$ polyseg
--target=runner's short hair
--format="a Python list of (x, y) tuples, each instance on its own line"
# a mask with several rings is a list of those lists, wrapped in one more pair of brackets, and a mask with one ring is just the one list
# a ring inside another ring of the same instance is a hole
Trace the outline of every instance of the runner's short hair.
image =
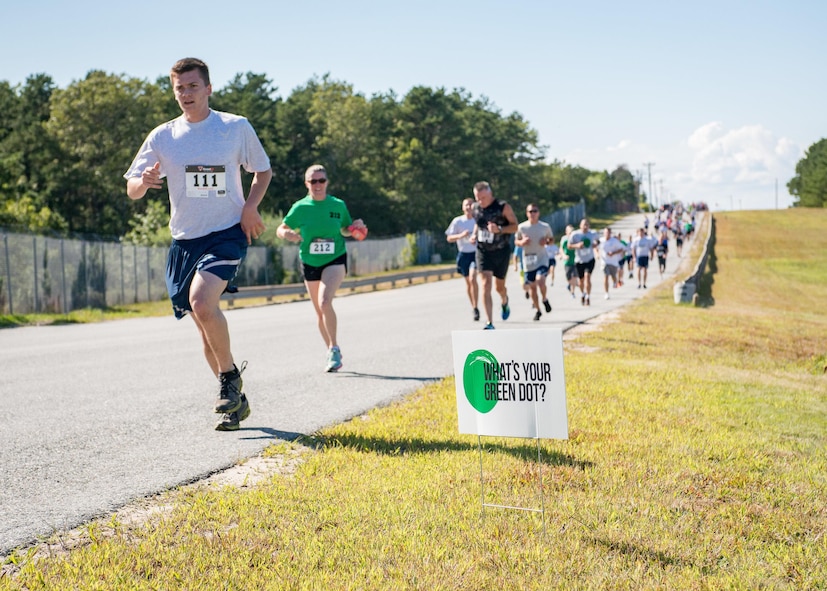
[(304, 176), (305, 181), (311, 180), (313, 174), (317, 172), (323, 172), (327, 178), (326, 170), (324, 166), (318, 164), (314, 164), (307, 169)]
[(184, 58), (177, 61), (172, 67), (170, 73), (170, 78), (174, 75), (179, 76), (184, 73), (195, 70), (197, 70), (206, 86), (211, 84), (208, 66), (202, 60), (195, 58)]

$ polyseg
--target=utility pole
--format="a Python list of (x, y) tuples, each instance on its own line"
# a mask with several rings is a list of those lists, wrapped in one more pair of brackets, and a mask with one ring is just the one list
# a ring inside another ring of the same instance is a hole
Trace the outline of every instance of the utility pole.
[(652, 182), (651, 167), (656, 164), (652, 162), (647, 162), (642, 164), (647, 167), (648, 173), (648, 182), (649, 188), (648, 197), (650, 205), (653, 205)]
[(659, 197), (658, 206), (665, 204), (664, 193), (663, 184), (663, 180), (662, 177), (659, 181), (660, 186)]

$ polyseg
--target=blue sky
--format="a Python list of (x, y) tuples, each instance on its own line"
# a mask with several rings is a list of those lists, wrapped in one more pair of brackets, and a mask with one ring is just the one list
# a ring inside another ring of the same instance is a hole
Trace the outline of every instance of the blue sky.
[(152, 80), (165, 73), (178, 57), (197, 56), (209, 63), (215, 89), (241, 72), (265, 73), (283, 98), (313, 77), (328, 73), (363, 95), (392, 91), (402, 97), (412, 86), (463, 88), (475, 97), (486, 96), (505, 114), (518, 111), (537, 132), (550, 158), (609, 172), (623, 163), (649, 187), (647, 162), (651, 162), (654, 199), (703, 200), (716, 210), (785, 208), (793, 201), (786, 187), (806, 149), (827, 135), (827, 3), (820, 0), (696, 0), (692, 2), (641, 1), (429, 0), (402, 3), (370, 0), (301, 2), (277, 0), (183, 3), (176, 0), (138, 2), (30, 0), (3, 7), (0, 41), (0, 79), (19, 85), (31, 74), (48, 73), (61, 89), (94, 69)]

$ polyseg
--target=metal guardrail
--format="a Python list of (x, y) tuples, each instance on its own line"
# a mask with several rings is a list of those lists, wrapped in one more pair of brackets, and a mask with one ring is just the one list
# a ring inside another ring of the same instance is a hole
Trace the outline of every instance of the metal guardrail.
[(701, 277), (704, 273), (709, 255), (710, 245), (714, 240), (715, 234), (715, 220), (710, 211), (702, 212), (703, 216), (699, 231), (699, 236), (702, 230), (705, 234), (705, 239), (702, 252), (691, 274), (683, 281), (676, 282), (673, 288), (674, 292), (674, 300), (676, 304), (693, 302), (696, 306), (698, 303), (697, 287), (700, 282)]
[(692, 273), (685, 281), (696, 285), (700, 283), (701, 276), (704, 274), (709, 254), (710, 246), (715, 237), (715, 219), (710, 212), (704, 212), (704, 222), (709, 224), (705, 227), (706, 231), (706, 238), (702, 253)]
[[(410, 285), (417, 279), (423, 279), (427, 282), (432, 277), (442, 280), (443, 276), (454, 277), (457, 268), (453, 265), (422, 270), (370, 276), (366, 277), (345, 279), (338, 291), (347, 290), (351, 291), (364, 287), (371, 287), (374, 291), (381, 285), (390, 283), (395, 288), (397, 283), (406, 282)], [(293, 295), (306, 294), (306, 288), (304, 282), (278, 285), (240, 287), (237, 292), (223, 294), (221, 299), (227, 303), (231, 308), (236, 300), (255, 298), (263, 298), (270, 302), (276, 297)]]

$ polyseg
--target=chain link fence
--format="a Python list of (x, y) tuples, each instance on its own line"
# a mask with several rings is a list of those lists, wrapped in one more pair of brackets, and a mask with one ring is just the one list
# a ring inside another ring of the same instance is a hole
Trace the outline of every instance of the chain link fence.
[[(0, 314), (63, 313), (82, 308), (105, 308), (140, 302), (161, 300), (167, 297), (165, 278), (167, 248), (138, 246), (131, 244), (48, 237), (0, 231)], [(235, 280), (238, 286), (268, 285), (300, 281), (300, 264), (297, 245), (278, 247), (251, 246)], [(348, 273), (355, 276), (397, 269), (410, 264), (413, 253), (409, 239), (403, 237), (348, 243)], [(431, 241), (427, 239), (423, 243), (424, 248)]]
[[(0, 230), (0, 314), (64, 313), (83, 308), (105, 308), (141, 302), (162, 300), (167, 297), (165, 282), (167, 247), (148, 247), (122, 243), (38, 236)], [(411, 264), (425, 264), (453, 259), (455, 247), (447, 243), (443, 236), (424, 231), (404, 237), (348, 242), (348, 274), (355, 277), (400, 269)], [(258, 286), (300, 282), (301, 274), (298, 245), (276, 247), (251, 246), (235, 280), (238, 286)], [(569, 222), (576, 226), (585, 213), (585, 206), (582, 202), (576, 205), (543, 217), (557, 233)]]

